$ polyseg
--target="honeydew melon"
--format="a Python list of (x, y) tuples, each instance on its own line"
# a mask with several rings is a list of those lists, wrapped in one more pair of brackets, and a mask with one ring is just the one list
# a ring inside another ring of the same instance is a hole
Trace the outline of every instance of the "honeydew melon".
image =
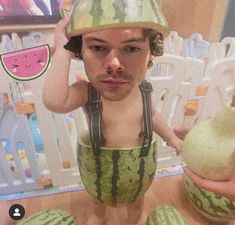
[(186, 163), (191, 170), (195, 173), (199, 175), (204, 178), (214, 180), (227, 180), (235, 174), (235, 156), (234, 158), (235, 150), (235, 107), (226, 106), (218, 112), (216, 114), (214, 117), (208, 120), (204, 121), (189, 131), (184, 140), (183, 147), (183, 157)]

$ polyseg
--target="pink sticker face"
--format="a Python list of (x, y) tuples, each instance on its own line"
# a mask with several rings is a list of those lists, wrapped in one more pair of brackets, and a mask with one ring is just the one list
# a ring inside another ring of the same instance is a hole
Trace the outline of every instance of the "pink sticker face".
[(26, 49), (1, 55), (1, 60), (4, 68), (9, 75), (15, 79), (20, 80), (29, 80), (34, 79), (40, 76), (44, 73), (47, 68), (49, 64), (50, 58), (49, 46), (47, 45), (42, 45), (44, 46), (39, 46), (34, 48)]

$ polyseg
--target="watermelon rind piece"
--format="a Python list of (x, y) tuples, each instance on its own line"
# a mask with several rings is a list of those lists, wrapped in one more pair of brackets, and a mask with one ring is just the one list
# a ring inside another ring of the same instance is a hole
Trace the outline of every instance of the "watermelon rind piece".
[(129, 0), (125, 1), (121, 0), (80, 0), (75, 2), (71, 12), (70, 23), (67, 30), (67, 35), (71, 37), (72, 36), (76, 36), (87, 32), (91, 32), (103, 29), (119, 27), (120, 28), (128, 28), (132, 27), (145, 28), (151, 28), (160, 32), (165, 36), (169, 35), (170, 30), (166, 19), (163, 13), (156, 0), (147, 0), (137, 1)]
[(136, 199), (144, 194), (150, 186), (154, 178), (157, 165), (157, 153), (156, 136), (154, 135), (151, 147), (147, 156), (141, 157), (140, 154), (141, 146), (134, 148), (117, 148), (119, 149), (102, 147), (98, 150), (100, 151), (98, 156), (95, 154), (89, 142), (89, 136), (88, 132), (83, 132), (80, 136), (77, 147), (77, 156), (80, 174), (83, 184), (90, 195), (96, 200), (110, 206), (119, 206), (128, 204), (134, 202)]
[[(30, 48), (24, 49), (12, 52), (6, 53), (0, 55), (0, 60), (4, 69), (8, 75), (12, 78), (16, 80), (23, 81), (27, 81), (36, 79), (43, 75), (48, 68), (48, 67), (50, 63), (50, 48), (48, 44), (37, 46)], [(13, 71), (8, 62), (10, 58), (19, 59), (21, 58), (19, 57), (24, 57), (28, 56), (27, 61), (27, 63), (31, 62), (28, 60), (33, 60), (32, 54), (36, 55), (35, 54), (40, 51), (43, 52), (43, 59), (42, 59), (41, 55), (35, 60), (44, 60), (42, 68), (36, 69), (36, 68), (35, 61), (33, 66), (27, 71), (26, 65), (22, 65), (24, 62), (24, 60), (20, 62), (16, 62), (20, 65), (17, 66), (24, 66), (24, 67), (27, 72), (27, 74), (22, 72), (19, 74), (17, 74), (18, 72)], [(34, 70), (30, 73), (29, 71), (30, 69)], [(36, 70), (36, 73), (34, 73), (35, 71)]]
[(208, 191), (204, 189), (199, 187), (185, 174), (183, 176), (184, 187), (186, 195), (193, 207), (203, 216), (209, 220), (215, 222), (227, 222), (235, 219), (235, 201), (228, 199), (228, 198), (210, 191)]
[(184, 218), (182, 214), (179, 210), (174, 207), (170, 205), (159, 205), (159, 206), (153, 209), (148, 216), (147, 220), (146, 225), (187, 225)]
[(77, 224), (75, 219), (72, 215), (67, 212), (63, 210), (57, 209), (51, 209), (47, 210), (32, 214), (32, 215), (25, 219), (19, 222), (17, 225), (75, 225)]

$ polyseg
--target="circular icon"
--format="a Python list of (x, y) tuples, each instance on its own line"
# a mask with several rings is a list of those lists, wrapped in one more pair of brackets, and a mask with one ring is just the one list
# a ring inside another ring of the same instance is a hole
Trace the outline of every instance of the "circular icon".
[(19, 220), (23, 218), (25, 214), (25, 210), (23, 206), (19, 204), (16, 204), (12, 205), (9, 209), (9, 215), (11, 219), (15, 220)]

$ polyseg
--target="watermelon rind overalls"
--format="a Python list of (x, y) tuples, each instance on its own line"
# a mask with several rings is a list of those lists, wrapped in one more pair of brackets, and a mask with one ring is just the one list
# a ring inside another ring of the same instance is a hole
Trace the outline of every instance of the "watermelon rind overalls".
[(101, 126), (102, 108), (102, 103), (100, 100), (100, 95), (89, 82), (88, 85), (88, 100), (86, 104), (86, 110), (89, 117), (89, 134), (87, 131), (80, 134), (79, 136), (77, 148), (77, 156), (79, 169), (82, 181), (87, 191), (94, 199), (94, 200), (105, 204), (109, 206), (117, 206), (130, 204), (145, 193), (150, 186), (154, 178), (157, 166), (157, 144), (156, 135), (153, 135), (152, 126), (151, 103), (151, 97), (152, 85), (148, 82), (145, 79), (139, 86), (142, 95), (143, 105), (144, 125), (143, 138), (143, 142), (142, 146), (130, 148), (111, 148), (103, 147), (105, 144), (105, 140), (102, 134)]

